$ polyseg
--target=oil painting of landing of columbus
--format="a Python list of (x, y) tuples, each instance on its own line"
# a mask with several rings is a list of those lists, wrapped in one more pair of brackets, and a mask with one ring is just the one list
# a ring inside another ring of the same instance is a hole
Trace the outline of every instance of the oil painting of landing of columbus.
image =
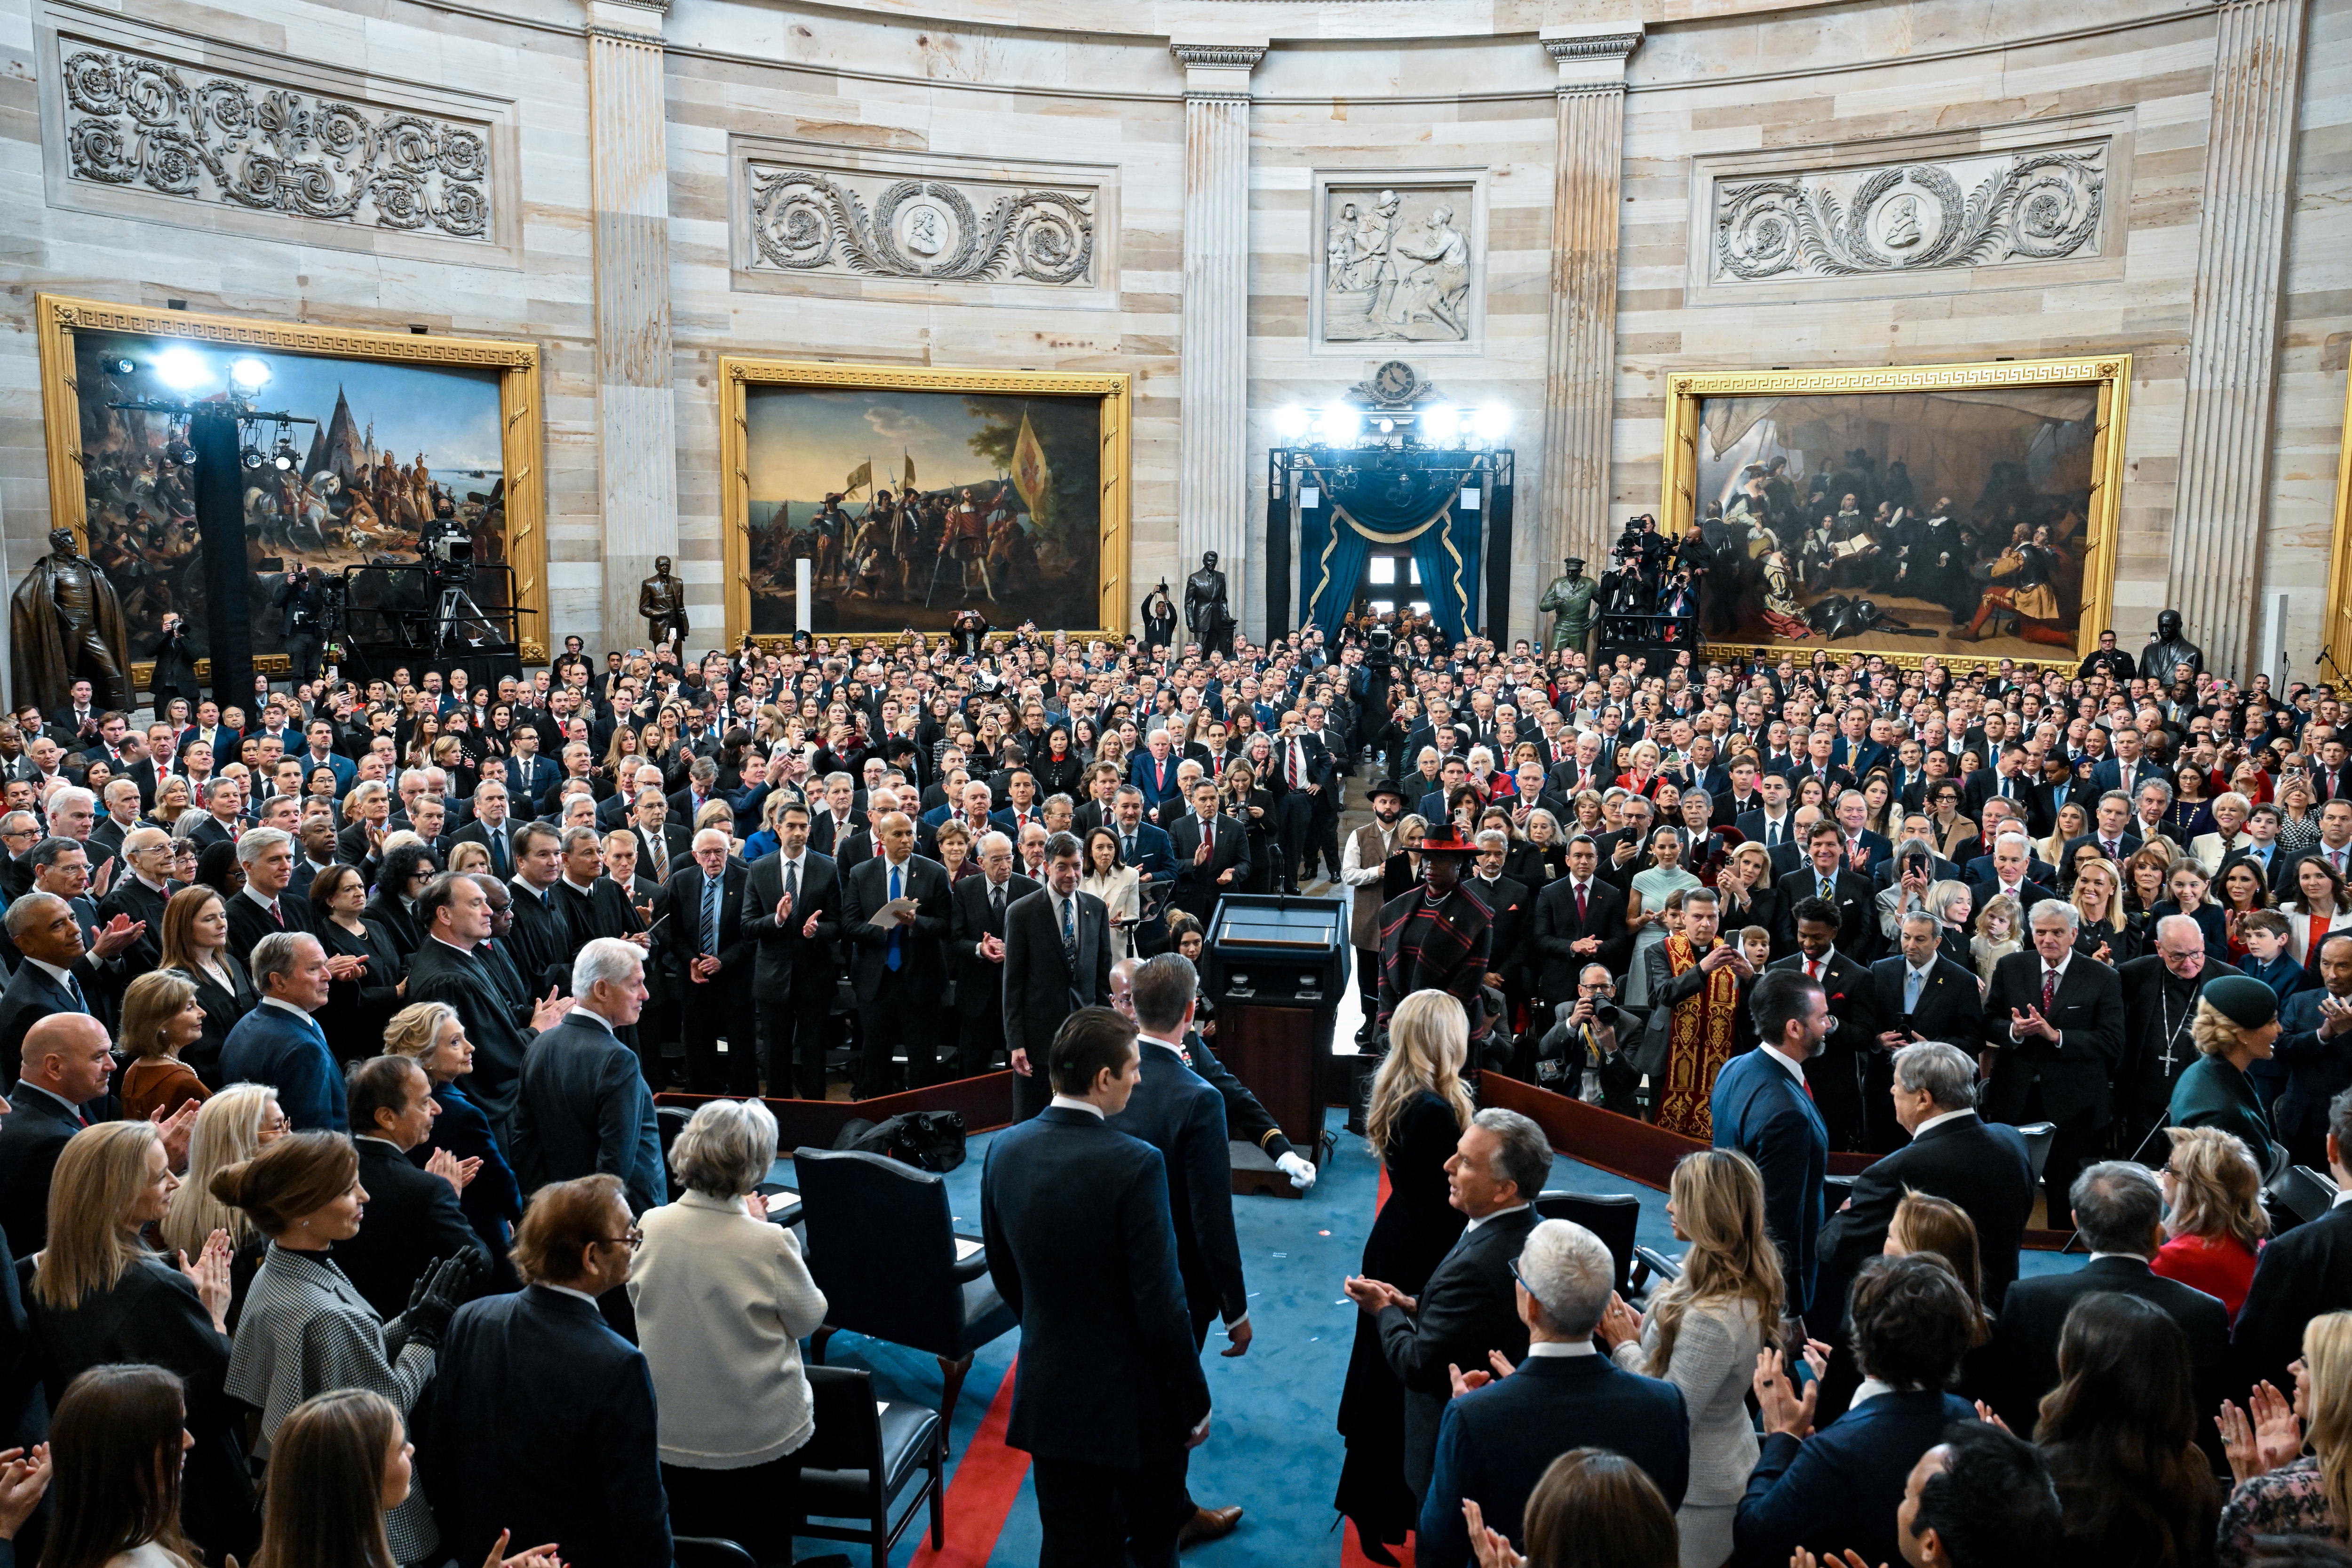
[(1100, 624), (1100, 403), (1088, 397), (753, 386), (747, 395), (751, 632), (784, 636), (797, 628), (796, 562), (811, 562), (813, 629), (825, 631), (947, 631), (963, 610), (975, 608), (992, 626), (1088, 629)]
[[(430, 520), (454, 520), (473, 538), (476, 562), (495, 565), (507, 560), (499, 373), (268, 351), (268, 381), (251, 398), (256, 409), (318, 421), (314, 424), (247, 426), (241, 482), (255, 653), (280, 652), (282, 617), (269, 608), (279, 574), (299, 563), (328, 577), (351, 565), (414, 564), (420, 531)], [(137, 333), (80, 332), (74, 338), (89, 552), (117, 590), (133, 649), (152, 647), (166, 612), (181, 613), (200, 652), (210, 626), (192, 471), (173, 460), (186, 421), (110, 405), (137, 400), (197, 402), (226, 391), (229, 363), (247, 351)], [(473, 591), (487, 609), (508, 593), (505, 573), (482, 573)]]
[(2089, 504), (2097, 445), (2096, 385), (1702, 398), (1697, 445), (1698, 529), (1705, 542), (1704, 634), (1711, 640), (1795, 648), (1837, 647), (1969, 658), (2063, 658), (2075, 650), (2092, 551)]

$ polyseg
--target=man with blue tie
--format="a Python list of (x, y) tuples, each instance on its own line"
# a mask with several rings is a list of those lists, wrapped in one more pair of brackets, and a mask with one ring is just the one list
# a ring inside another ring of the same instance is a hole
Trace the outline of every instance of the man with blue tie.
[(494, 774), (481, 778), (473, 795), (473, 819), (451, 837), (451, 847), (463, 841), (482, 843), (489, 855), (492, 873), (503, 880), (514, 875), (516, 868), (509, 816), (509, 791), (505, 782)]
[(662, 933), (673, 970), (687, 982), (681, 1019), (689, 1091), (712, 1095), (723, 1091), (716, 1041), (723, 1035), (728, 1041), (724, 1091), (740, 1097), (759, 1093), (758, 1030), (752, 987), (758, 942), (744, 931), (746, 868), (730, 856), (729, 833), (716, 826), (694, 835), (690, 860), (675, 872), (668, 884), (667, 908), (673, 912)]
[(1171, 881), (1177, 872), (1171, 841), (1166, 829), (1145, 820), (1146, 798), (1143, 791), (1132, 784), (1120, 785), (1115, 796), (1110, 826), (1120, 841), (1120, 865), (1139, 868), (1140, 882)]
[(18, 1076), (20, 1048), (29, 1030), (42, 1018), (59, 1012), (100, 1016), (103, 1003), (123, 980), (115, 956), (131, 947), (147, 928), (120, 914), (85, 943), (85, 922), (72, 902), (51, 892), (33, 891), (9, 904), (5, 921), (6, 933), (24, 961), (0, 994), (0, 1090), (12, 1090)]
[(1818, 1263), (1818, 1236), (1823, 1225), (1828, 1131), (1807, 1087), (1803, 1064), (1822, 1048), (1831, 1026), (1827, 999), (1821, 984), (1794, 970), (1774, 970), (1762, 976), (1753, 989), (1748, 1007), (1761, 1044), (1727, 1063), (1717, 1076), (1711, 1098), (1714, 1147), (1739, 1151), (1756, 1163), (1763, 1179), (1767, 1224), (1782, 1258), (1789, 1313), (1801, 1318), (1811, 1309)]
[(252, 974), (262, 994), (261, 1002), (229, 1032), (221, 1057), (222, 1081), (268, 1084), (276, 1089), (292, 1131), (349, 1132), (344, 1078), (314, 1014), (327, 1003), (332, 975), (323, 946), (310, 933), (288, 931), (267, 935), (252, 949)]
[(518, 724), (511, 732), (512, 753), (506, 762), (506, 781), (514, 799), (521, 807), (521, 815), (527, 817), (537, 815), (542, 796), (558, 783), (559, 771), (555, 763), (541, 753), (537, 730), (530, 724)]
[(945, 868), (915, 854), (913, 818), (894, 809), (873, 824), (883, 852), (856, 863), (844, 879), (842, 930), (853, 947), (852, 979), (859, 1013), (860, 1050), (854, 1075), (856, 1098), (865, 1100), (887, 1092), (895, 1047), (905, 1045), (911, 1088), (926, 1085), (935, 1077), (940, 1000), (947, 987), (944, 944), (953, 912)]

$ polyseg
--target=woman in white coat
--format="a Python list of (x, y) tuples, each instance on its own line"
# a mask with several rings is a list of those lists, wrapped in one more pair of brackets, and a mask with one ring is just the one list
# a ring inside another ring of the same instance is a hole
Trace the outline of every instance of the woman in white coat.
[(1139, 868), (1121, 865), (1118, 836), (1107, 827), (1097, 827), (1087, 835), (1080, 890), (1099, 897), (1108, 908), (1113, 963), (1133, 956), (1135, 924), (1140, 917)]
[(802, 1450), (814, 1434), (813, 1400), (798, 1342), (822, 1325), (828, 1308), (789, 1228), (769, 1222), (757, 1190), (777, 1157), (778, 1130), (773, 1115), (757, 1100), (710, 1101), (698, 1109), (672, 1145), (668, 1163), (688, 1191), (676, 1203), (646, 1211), (627, 1285), (656, 1395), (660, 1464), (674, 1533), (735, 1540), (761, 1562), (790, 1561)]

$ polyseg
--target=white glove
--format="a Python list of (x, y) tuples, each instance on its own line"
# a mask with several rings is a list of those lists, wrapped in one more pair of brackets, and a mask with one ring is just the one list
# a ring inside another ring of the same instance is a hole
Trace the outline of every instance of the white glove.
[(1288, 1177), (1295, 1188), (1302, 1192), (1310, 1189), (1315, 1184), (1318, 1173), (1314, 1165), (1294, 1151), (1277, 1157), (1275, 1163)]

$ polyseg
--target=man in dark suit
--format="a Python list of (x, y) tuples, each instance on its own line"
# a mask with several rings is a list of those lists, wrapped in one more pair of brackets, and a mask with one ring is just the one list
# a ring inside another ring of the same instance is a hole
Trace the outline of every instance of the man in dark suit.
[(1307, 858), (1312, 824), (1323, 797), (1333, 787), (1336, 777), (1324, 744), (1305, 728), (1304, 718), (1295, 710), (1284, 714), (1282, 732), (1273, 740), (1266, 787), (1274, 794), (1280, 859), (1275, 884), (1277, 889), (1297, 889), (1301, 860)]
[(320, 940), (301, 931), (276, 931), (262, 939), (251, 952), (251, 977), (262, 1000), (229, 1031), (221, 1054), (222, 1081), (268, 1084), (277, 1089), (280, 1103), (293, 1131), (349, 1131), (344, 1077), (315, 1015), (328, 1001), (332, 971)]
[(509, 1136), (523, 1065), (532, 1037), (559, 1019), (572, 1004), (550, 986), (542, 997), (493, 937), (493, 893), (519, 903), (521, 890), (486, 874), (445, 874), (433, 880), (416, 900), (415, 914), (424, 936), (409, 963), (407, 1003), (439, 1002), (455, 1008), (475, 1049), (473, 1068), (462, 1087), (502, 1136)]
[(523, 1192), (595, 1173), (620, 1178), (631, 1212), (637, 1215), (667, 1199), (667, 1194), (652, 1096), (634, 1052), (616, 1032), (636, 1022), (646, 996), (641, 950), (619, 938), (599, 938), (583, 946), (573, 964), (572, 1005), (558, 1023), (535, 1037), (524, 1059), (513, 1119), (513, 1163)]
[(518, 722), (510, 731), (511, 751), (504, 764), (504, 778), (512, 802), (524, 817), (536, 816), (551, 791), (559, 784), (561, 770), (556, 763), (542, 752), (536, 725)]
[(1106, 1005), (1109, 1001), (1111, 960), (1108, 908), (1098, 897), (1079, 890), (1082, 848), (1074, 835), (1056, 834), (1046, 841), (1046, 886), (1006, 909), (1002, 980), (1003, 1033), (1015, 1079), (1015, 1117), (1022, 1121), (1036, 1114), (1048, 1098), (1041, 1058), (1061, 1018), (1076, 1008)]
[(2032, 946), (1999, 961), (1986, 996), (1984, 1045), (1997, 1058), (1982, 1105), (1988, 1119), (2017, 1125), (2045, 1119), (2056, 1124), (2042, 1178), (2049, 1214), (2063, 1214), (2075, 1176), (2088, 1161), (2112, 1115), (2112, 1080), (2122, 1060), (2126, 1012), (2116, 971), (2076, 953), (2073, 945), (2080, 917), (2071, 904), (2052, 898), (2034, 906), (2027, 918)]
[(2022, 744), (2012, 743), (2003, 749), (1994, 764), (1969, 773), (1963, 788), (1962, 814), (1981, 823), (1985, 800), (1997, 796), (2011, 801), (2030, 831), (2033, 830), (2032, 813), (2037, 809), (2031, 771), (2031, 757)]
[(1906, 1131), (1898, 1121), (1892, 1092), (1895, 1054), (1916, 1041), (1958, 1042), (1972, 1047), (1983, 1036), (1982, 999), (1974, 972), (1940, 956), (1941, 923), (1927, 911), (1914, 910), (1900, 918), (1900, 953), (1871, 966), (1874, 1011), (1879, 1029), (1874, 1047), (1863, 1054), (1863, 1084), (1867, 1150), (1885, 1154), (1904, 1143)]
[(1625, 930), (1624, 893), (1597, 875), (1598, 854), (1591, 839), (1580, 834), (1567, 849), (1568, 875), (1552, 880), (1536, 898), (1532, 931), (1535, 995), (1552, 1006), (1577, 998), (1580, 974), (1587, 963), (1601, 963), (1616, 973), (1625, 969), (1632, 939)]
[(2007, 896), (2016, 900), (2021, 910), (2030, 912), (2035, 906), (2056, 898), (2050, 884), (2036, 879), (2029, 841), (2019, 832), (2003, 832), (1990, 855), (1972, 859), (1965, 866), (1974, 907), (1979, 910), (1995, 896)]
[[(522, 1291), (488, 1296), (463, 1306), (450, 1321), (439, 1352), (439, 1373), (410, 1415), (422, 1479), (453, 1552), (488, 1555), (509, 1530), (513, 1542), (557, 1542), (572, 1568), (635, 1568), (671, 1563), (674, 1550), (660, 1469), (652, 1382), (642, 1352), (606, 1325), (594, 1300), (625, 1284), (630, 1269), (632, 1215), (612, 1176), (601, 1174), (558, 1184), (535, 1195), (518, 1229), (514, 1250), (530, 1281)], [(518, 1430), (563, 1435), (561, 1441), (514, 1442)]]
[(844, 879), (842, 932), (852, 946), (851, 975), (859, 1010), (860, 1050), (855, 1071), (855, 1098), (870, 1099), (889, 1091), (894, 1047), (904, 1044), (910, 1087), (922, 1088), (936, 1078), (937, 1016), (948, 980), (943, 951), (951, 921), (950, 890), (943, 867), (916, 856), (914, 818), (895, 810), (876, 820), (884, 853), (851, 866)]
[(841, 896), (835, 861), (808, 848), (812, 817), (807, 806), (793, 802), (778, 813), (779, 850), (751, 866), (745, 892), (750, 911), (744, 928), (759, 946), (753, 985), (762, 1030), (767, 1084), (771, 1094), (821, 1100), (825, 1092), (825, 1041), (841, 969), (835, 955)]
[(669, 805), (658, 790), (641, 790), (627, 826), (638, 843), (640, 872), (658, 882), (666, 882), (691, 864), (693, 830), (669, 821)]
[(1769, 851), (1796, 841), (1793, 808), (1790, 804), (1790, 788), (1785, 775), (1769, 773), (1759, 777), (1757, 788), (1762, 803), (1759, 808), (1738, 814), (1731, 822), (1746, 838), (1764, 842)]
[(1346, 1280), (1344, 1291), (1361, 1310), (1374, 1314), (1383, 1355), (1405, 1389), (1404, 1476), (1417, 1500), (1431, 1496), (1440, 1425), (1453, 1391), (1451, 1366), (1473, 1368), (1485, 1364), (1492, 1352), (1517, 1363), (1526, 1353), (1528, 1331), (1517, 1309), (1517, 1290), (1509, 1265), (1519, 1256), (1538, 1218), (1531, 1203), (1551, 1172), (1552, 1151), (1545, 1135), (1532, 1121), (1516, 1112), (1489, 1107), (1477, 1112), (1446, 1163), (1450, 1205), (1470, 1220), (1461, 1237), (1435, 1268), (1416, 1300), (1383, 1281), (1356, 1276)]
[(510, 839), (512, 825), (509, 816), (509, 795), (506, 784), (496, 778), (484, 778), (472, 795), (474, 818), (450, 837), (451, 846), (464, 842), (484, 843), (491, 858), (492, 873), (504, 881), (516, 871), (515, 850)]
[[(2282, 1388), (2292, 1386), (2288, 1365), (2301, 1356), (2304, 1328), (2315, 1316), (2352, 1308), (2352, 1199), (2340, 1194), (2352, 1193), (2352, 1092), (2339, 1092), (2327, 1106), (2326, 1162), (2340, 1193), (2326, 1215), (2274, 1237), (2261, 1251), (2252, 1285), (2234, 1325), (2237, 1370), (2231, 1387), (2248, 1387), (2263, 1379)], [(5, 1145), (5, 1130), (0, 1128), (0, 1145)]]
[(2024, 1142), (2014, 1128), (1984, 1122), (1975, 1112), (1976, 1062), (1967, 1051), (1940, 1039), (1907, 1045), (1893, 1053), (1892, 1106), (1911, 1142), (1864, 1169), (1821, 1235), (1820, 1329), (1835, 1328), (1853, 1280), (1867, 1258), (1881, 1253), (1895, 1210), (1907, 1192), (1916, 1191), (1954, 1202), (1966, 1211), (1977, 1227), (1985, 1301), (1994, 1310), (2018, 1273), (2021, 1235), (2032, 1211), (2034, 1187)]
[(1486, 1526), (1525, 1546), (1524, 1507), (1540, 1477), (1558, 1455), (1586, 1447), (1612, 1449), (1639, 1465), (1672, 1510), (1680, 1507), (1687, 1487), (1690, 1459), (1688, 1415), (1682, 1390), (1671, 1383), (1620, 1370), (1607, 1355), (1592, 1352), (1591, 1339), (1610, 1304), (1615, 1268), (1608, 1247), (1588, 1229), (1556, 1218), (1534, 1226), (1514, 1267), (1516, 1307), (1528, 1331), (1528, 1352), (1510, 1378), (1495, 1378), (1485, 1367), (1462, 1369), (1466, 1393), (1450, 1402), (1443, 1415), (1431, 1488), (1423, 1501), (1413, 1562), (1434, 1568), (1465, 1568), (1475, 1561), (1462, 1507), (1465, 1499), (1478, 1503)]
[[(1152, 1145), (1161, 1156), (1195, 1346), (1203, 1345), (1211, 1325), (1223, 1318), (1230, 1343), (1223, 1356), (1245, 1354), (1252, 1340), (1247, 1292), (1234, 1225), (1227, 1122), (1222, 1096), (1187, 1065), (1183, 1041), (1194, 1017), (1197, 981), (1191, 963), (1178, 954), (1166, 952), (1137, 968), (1129, 988), (1141, 1058), (1142, 1078), (1122, 1110), (1108, 1119), (1110, 1126)], [(1237, 1507), (1207, 1508), (1195, 1503), (1179, 1536), (1181, 1546), (1223, 1537), (1235, 1529), (1243, 1511)]]
[(25, 893), (8, 905), (5, 918), (5, 935), (21, 960), (0, 996), (0, 1091), (12, 1090), (18, 1076), (18, 1054), (28, 1031), (44, 1017), (59, 1013), (84, 1014), (103, 1018), (106, 1008), (126, 980), (125, 971), (132, 961), (123, 956), (142, 934), (134, 922), (118, 914), (89, 940), (85, 939), (86, 911), (76, 905), (87, 902), (44, 891)]
[[(667, 918), (657, 936), (679, 981), (684, 1002), (680, 1020), (690, 1093), (756, 1096), (759, 1089), (758, 1024), (754, 991), (757, 940), (746, 931), (748, 868), (732, 859), (729, 833), (715, 826), (694, 835), (691, 860), (682, 861), (667, 883)], [(723, 1035), (728, 1044), (723, 1086), (716, 1043)]]
[(1776, 876), (1776, 884), (1785, 902), (1787, 926), (1781, 935), (1786, 943), (1795, 942), (1794, 910), (1798, 904), (1816, 898), (1834, 910), (1837, 947), (1850, 958), (1864, 964), (1873, 961), (1878, 951), (1875, 898), (1868, 879), (1847, 864), (1845, 837), (1835, 823), (1818, 822), (1805, 833), (1807, 861), (1800, 868)]
[(1173, 881), (1177, 873), (1177, 864), (1167, 829), (1146, 819), (1143, 792), (1129, 784), (1121, 786), (1115, 795), (1110, 826), (1121, 840), (1121, 865), (1138, 867), (1142, 883)]
[(167, 832), (150, 824), (132, 829), (123, 839), (120, 868), (108, 893), (100, 900), (97, 910), (101, 923), (110, 924), (118, 915), (144, 929), (128, 949), (127, 965), (139, 973), (160, 965), (162, 921), (170, 897), (184, 886), (170, 876), (173, 847)]
[(2035, 1420), (2039, 1401), (2059, 1382), (2058, 1345), (2068, 1311), (2085, 1294), (2112, 1290), (2154, 1304), (2178, 1323), (2188, 1338), (2196, 1381), (2195, 1408), (2210, 1411), (2234, 1386), (2228, 1381), (2231, 1326), (2228, 1310), (2212, 1296), (2152, 1272), (2148, 1263), (2164, 1241), (2163, 1198), (2155, 1173), (2133, 1161), (2110, 1161), (2088, 1166), (2072, 1184), (2071, 1199), (2074, 1226), (2092, 1259), (2077, 1270), (2018, 1279), (2008, 1290), (1997, 1321), (1992, 1346), (1991, 1405), (2011, 1425)]
[(1171, 821), (1169, 832), (1177, 868), (1173, 904), (1193, 915), (1208, 930), (1218, 900), (1226, 891), (1238, 891), (1253, 870), (1246, 836), (1239, 823), (1220, 812), (1216, 784), (1203, 779), (1195, 784), (1192, 797), (1192, 812)]
[(412, 1163), (407, 1152), (429, 1141), (438, 1110), (428, 1077), (412, 1058), (383, 1056), (355, 1065), (345, 1080), (362, 1187), (368, 1193), (361, 1234), (335, 1244), (334, 1262), (386, 1322), (404, 1310), (414, 1284), (436, 1262), (483, 1250), (458, 1202), (457, 1188), (447, 1174)]
[(990, 1070), (1003, 1042), (1003, 971), (1007, 914), (1012, 905), (1037, 890), (1041, 883), (1013, 871), (1013, 847), (1006, 834), (992, 831), (974, 843), (972, 853), (982, 873), (954, 883), (949, 952), (956, 977), (956, 1009), (959, 1016), (957, 1076), (974, 1077)]
[(1927, 1257), (1872, 1258), (1853, 1292), (1853, 1337), (1863, 1372), (1875, 1383), (1838, 1419), (1813, 1432), (1816, 1389), (1799, 1390), (1776, 1349), (1753, 1375), (1764, 1436), (1735, 1516), (1736, 1568), (1775, 1568), (1795, 1560), (1799, 1550), (1830, 1554), (1854, 1542), (1853, 1562), (1906, 1563), (1898, 1515), (1914, 1467), (1953, 1425), (1973, 1415), (1969, 1403), (1946, 1390), (1958, 1374), (1979, 1310), (1948, 1267)]
[(1789, 1315), (1802, 1317), (1813, 1307), (1829, 1141), (1827, 1128), (1806, 1089), (1804, 1068), (1827, 1036), (1830, 1013), (1822, 986), (1801, 973), (1775, 968), (1760, 977), (1750, 994), (1748, 1008), (1761, 1044), (1727, 1062), (1717, 1078), (1710, 1100), (1714, 1147), (1741, 1151), (1756, 1163), (1762, 1176), (1768, 1227), (1781, 1256)]
[[(13, 1108), (0, 1122), (0, 1226), (13, 1253), (28, 1259), (46, 1247), (48, 1198), (55, 1164), (68, 1140), (84, 1127), (105, 1117), (112, 1060), (105, 1027), (89, 1016), (57, 1014), (42, 1019), (23, 1037), (24, 1076), (9, 1089)], [(182, 1153), (194, 1119), (184, 1117), (176, 1132)]]
[(312, 930), (312, 913), (307, 899), (298, 899), (289, 889), (298, 855), (293, 839), (281, 830), (257, 827), (248, 830), (237, 840), (236, 856), (246, 878), (245, 887), (225, 902), (230, 952), (243, 960), (266, 935), (283, 931), (305, 931)]
[[(1517, 1018), (1529, 994), (1534, 958), (1527, 941), (1533, 916), (1533, 895), (1525, 884), (1502, 873), (1510, 846), (1509, 837), (1498, 829), (1486, 829), (1475, 837), (1479, 848), (1461, 886), (1488, 909), (1492, 936), (1486, 984), (1503, 991), (1510, 1018)], [(1514, 1024), (1499, 1035), (1497, 1044), (1508, 1041)]]
[(1107, 1124), (1127, 1106), (1142, 1071), (1133, 1025), (1105, 1007), (1088, 1006), (1068, 1015), (1050, 1043), (1054, 1104), (993, 1140), (982, 1174), (982, 1221), (990, 1276), (1023, 1326), (1006, 1443), (1030, 1454), (1043, 1537), (1040, 1568), (1093, 1568), (1130, 1560), (1146, 1568), (1173, 1568), (1179, 1532), (1188, 1518), (1184, 1456), (1208, 1436), (1210, 1399), (1193, 1337), (1169, 1204), (1169, 1184), (1160, 1152)]
[(1838, 949), (1841, 931), (1831, 904), (1807, 896), (1795, 901), (1790, 921), (1798, 951), (1769, 965), (1767, 971), (1794, 972), (1822, 985), (1836, 1028), (1804, 1060), (1804, 1079), (1818, 1106), (1834, 1149), (1858, 1151), (1865, 1142), (1867, 1115), (1863, 1096), (1864, 1057), (1876, 1051), (1883, 1025), (1871, 973), (1865, 964)]

